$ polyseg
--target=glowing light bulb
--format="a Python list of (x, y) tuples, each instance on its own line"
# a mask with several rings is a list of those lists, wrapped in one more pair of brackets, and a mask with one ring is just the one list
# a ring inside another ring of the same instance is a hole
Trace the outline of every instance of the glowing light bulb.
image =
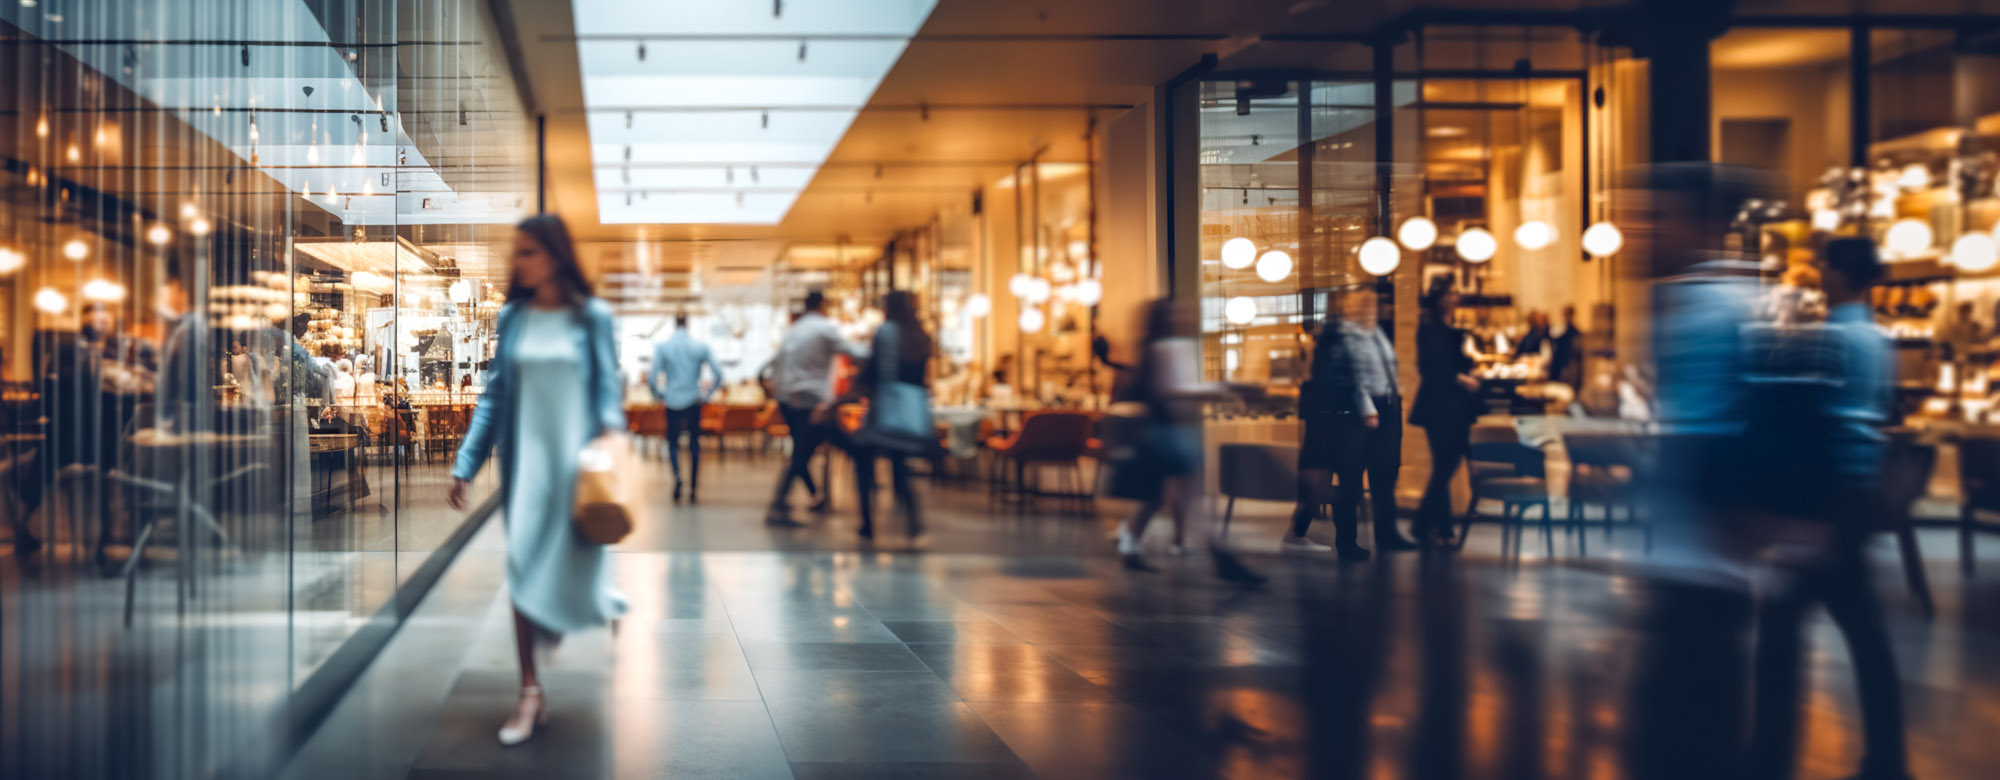
[(1934, 236), (1932, 230), (1926, 222), (1916, 219), (1904, 219), (1898, 221), (1891, 226), (1885, 235), (1884, 240), (1885, 247), (1892, 256), (1902, 258), (1915, 257), (1929, 250), (1933, 246)]
[(62, 250), (65, 257), (73, 261), (81, 261), (89, 256), (89, 245), (80, 239), (72, 239), (65, 243)]
[(0, 275), (11, 274), (25, 266), (25, 256), (16, 250), (5, 248), (0, 248)]
[(1811, 216), (1811, 226), (1814, 231), (1825, 232), (1833, 232), (1839, 228), (1842, 220), (1838, 211), (1833, 209), (1821, 209), (1813, 212)]
[(197, 211), (194, 205), (190, 201), (182, 204), (180, 211), (180, 216), (185, 219), (192, 219), (197, 215)]
[(1581, 242), (1585, 251), (1593, 257), (1606, 258), (1616, 254), (1622, 247), (1623, 240), (1622, 231), (1609, 221), (1600, 221), (1588, 227), (1581, 237)]
[(318, 145), (315, 144), (308, 147), (307, 160), (308, 164), (317, 164), (320, 158)]
[(1250, 298), (1242, 296), (1231, 297), (1225, 304), (1224, 311), (1225, 318), (1228, 322), (1238, 325), (1246, 325), (1254, 321), (1258, 311), (1255, 301)]
[(67, 297), (53, 287), (42, 287), (33, 295), (33, 305), (40, 311), (50, 314), (60, 314), (68, 309), (69, 302)]
[(964, 307), (964, 311), (973, 318), (981, 318), (989, 315), (991, 311), (991, 299), (983, 293), (975, 293), (967, 297)]
[(1095, 279), (1083, 279), (1074, 285), (1075, 291), (1074, 295), (1077, 303), (1086, 306), (1096, 306), (1102, 299), (1103, 289), (1101, 283)]
[(1929, 168), (1921, 163), (1913, 163), (1903, 168), (1897, 178), (1897, 186), (1907, 190), (1919, 190), (1928, 189), (1932, 181)]
[(35, 128), (35, 133), (38, 138), (46, 138), (50, 131), (48, 120), (46, 116), (39, 116)]
[(1046, 325), (1046, 317), (1039, 309), (1029, 308), (1021, 312), (1018, 319), (1018, 327), (1024, 333), (1037, 333)]
[(1424, 251), (1434, 245), (1438, 235), (1437, 226), (1429, 217), (1417, 216), (1404, 221), (1398, 230), (1397, 239), (1403, 246), (1413, 251)]
[(1046, 279), (1035, 277), (1030, 280), (1027, 294), (1023, 299), (1031, 305), (1039, 305), (1045, 303), (1051, 298), (1053, 290), (1051, 282)]
[(1363, 270), (1375, 276), (1384, 276), (1394, 271), (1400, 264), (1401, 251), (1395, 242), (1385, 237), (1377, 236), (1368, 239), (1359, 247), (1358, 260)]
[(1535, 251), (1543, 249), (1552, 244), (1556, 237), (1554, 229), (1546, 222), (1539, 220), (1530, 220), (1519, 225), (1514, 234), (1514, 238), (1518, 246), (1526, 250)]
[(1951, 252), (1951, 262), (1962, 270), (1975, 273), (1989, 271), (2000, 261), (2000, 249), (1993, 236), (1982, 232), (1972, 232), (1962, 236), (1954, 242)]
[(1257, 255), (1255, 242), (1247, 238), (1237, 237), (1225, 242), (1221, 249), (1221, 260), (1224, 266), (1231, 269), (1238, 270), (1249, 267), (1256, 259)]
[(1010, 278), (1009, 285), (1009, 291), (1017, 298), (1026, 298), (1032, 286), (1033, 277), (1024, 273), (1017, 273)]
[(115, 302), (122, 301), (126, 295), (126, 289), (123, 285), (106, 279), (98, 278), (86, 282), (81, 289), (83, 299), (102, 302)]
[(190, 233), (198, 237), (207, 235), (211, 229), (211, 224), (205, 218), (195, 217), (189, 226)]
[(166, 244), (171, 240), (172, 236), (171, 232), (166, 226), (157, 224), (148, 229), (147, 238), (149, 242), (157, 246)]
[(67, 148), (66, 157), (71, 162), (76, 162), (80, 161), (80, 149), (76, 144), (72, 143)]
[(1258, 260), (1256, 266), (1256, 272), (1259, 278), (1266, 282), (1275, 283), (1282, 281), (1290, 275), (1294, 266), (1292, 258), (1285, 252), (1274, 249), (1263, 254)]
[(1464, 231), (1457, 239), (1456, 250), (1460, 257), (1468, 262), (1479, 263), (1490, 260), (1497, 251), (1497, 239), (1487, 230), (1475, 227)]

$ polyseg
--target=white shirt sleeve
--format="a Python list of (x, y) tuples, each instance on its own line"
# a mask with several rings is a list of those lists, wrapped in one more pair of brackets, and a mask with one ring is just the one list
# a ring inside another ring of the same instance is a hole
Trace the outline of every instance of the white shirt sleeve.
[(1168, 338), (1153, 344), (1154, 370), (1153, 380), (1158, 394), (1164, 398), (1193, 401), (1213, 400), (1227, 394), (1219, 383), (1201, 382), (1197, 344), (1192, 339), (1182, 338)]

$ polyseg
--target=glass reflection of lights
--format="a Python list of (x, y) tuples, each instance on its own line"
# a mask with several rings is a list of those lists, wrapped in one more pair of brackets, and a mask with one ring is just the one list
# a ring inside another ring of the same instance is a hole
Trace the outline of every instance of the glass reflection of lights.
[(1384, 276), (1394, 271), (1400, 264), (1401, 252), (1396, 243), (1385, 237), (1378, 236), (1370, 238), (1361, 245), (1358, 254), (1358, 260), (1363, 270), (1375, 276)]

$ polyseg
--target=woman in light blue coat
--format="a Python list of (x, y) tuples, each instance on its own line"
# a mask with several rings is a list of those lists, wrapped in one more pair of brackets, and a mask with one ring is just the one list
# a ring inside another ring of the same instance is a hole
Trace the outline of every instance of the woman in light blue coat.
[(581, 540), (572, 529), (572, 500), (579, 452), (598, 437), (621, 435), (625, 428), (611, 309), (595, 296), (579, 265), (567, 229), (558, 217), (544, 214), (522, 222), (516, 236), (507, 299), (496, 320), (497, 342), (487, 381), (453, 469), (449, 500), (454, 508), (465, 509), (468, 484), (497, 446), (508, 548), (507, 579), (512, 602), (522, 689), (517, 707), (497, 734), (504, 745), (524, 743), (546, 719), (546, 706), (535, 670), (535, 643), (553, 644), (565, 633), (610, 623), (625, 612), (625, 600), (610, 586), (607, 548)]

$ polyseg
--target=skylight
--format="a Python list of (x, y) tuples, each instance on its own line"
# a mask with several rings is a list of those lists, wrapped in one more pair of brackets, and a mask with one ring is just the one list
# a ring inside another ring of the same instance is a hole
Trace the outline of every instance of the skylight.
[(936, 0), (712, 0), (666, 4), (651, 0), (574, 0), (579, 53), (601, 223), (780, 223), (933, 9)]

